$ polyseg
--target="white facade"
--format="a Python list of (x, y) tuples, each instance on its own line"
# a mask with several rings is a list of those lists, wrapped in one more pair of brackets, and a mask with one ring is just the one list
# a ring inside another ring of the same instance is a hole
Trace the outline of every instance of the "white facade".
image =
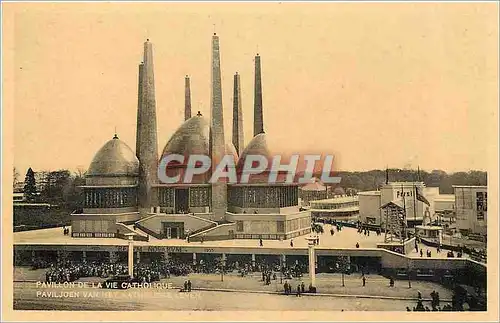
[(383, 222), (382, 216), (381, 203), (381, 191), (368, 191), (366, 192), (358, 192), (359, 200), (359, 218), (362, 223), (364, 223), (376, 225), (380, 225), (381, 222)]
[[(383, 185), (379, 191), (359, 192), (359, 217), (361, 222), (368, 224), (379, 225), (384, 222), (380, 206), (395, 200), (400, 200), (404, 197), (405, 201), (406, 213), (408, 222), (417, 223), (422, 223), (425, 216), (427, 223), (434, 218), (434, 200), (439, 194), (439, 188), (435, 187), (425, 187), (424, 182), (392, 182)], [(416, 199), (416, 188), (429, 202), (430, 206)]]
[(453, 186), (454, 190), (455, 200), (456, 219), (457, 229), (463, 234), (476, 234), (487, 235), (487, 186)]

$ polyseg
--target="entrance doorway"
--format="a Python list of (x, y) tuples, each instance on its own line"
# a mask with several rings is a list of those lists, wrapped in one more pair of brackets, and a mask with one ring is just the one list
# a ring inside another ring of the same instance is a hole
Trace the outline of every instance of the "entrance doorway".
[(170, 239), (183, 239), (184, 237), (184, 223), (182, 222), (164, 222), (162, 223), (163, 227), (163, 238)]
[(180, 214), (187, 213), (189, 209), (189, 192), (188, 188), (176, 188), (175, 191), (175, 213)]

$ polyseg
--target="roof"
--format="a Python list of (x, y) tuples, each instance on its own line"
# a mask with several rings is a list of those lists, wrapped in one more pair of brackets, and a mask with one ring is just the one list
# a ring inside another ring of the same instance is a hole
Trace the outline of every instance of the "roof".
[(335, 197), (333, 198), (320, 200), (310, 201), (311, 204), (338, 204), (352, 202), (359, 201), (358, 196), (344, 196), (340, 197)]
[[(171, 154), (178, 154), (186, 157), (192, 155), (199, 155), (210, 156), (210, 126), (208, 120), (201, 115), (196, 115), (185, 121), (173, 134), (165, 146), (162, 153), (162, 158)], [(225, 150), (226, 154), (233, 156), (236, 163), (238, 156), (236, 150), (233, 144), (229, 142), (226, 145)]]
[(86, 176), (137, 176), (139, 172), (139, 162), (135, 154), (130, 147), (115, 135), (114, 138), (105, 143), (95, 155), (90, 165)]
[(185, 121), (172, 135), (163, 149), (162, 158), (169, 154), (178, 154), (188, 156), (192, 154), (209, 155), (209, 138), (210, 128), (209, 123), (202, 115), (196, 115)]
[(392, 201), (391, 201), (385, 204), (380, 207), (381, 209), (384, 208), (385, 208), (391, 205), (398, 207), (396, 208), (404, 209), (402, 202), (402, 200), (394, 200)]
[(356, 194), (361, 195), (367, 195), (380, 196), (381, 194), (381, 192), (379, 191), (365, 191), (363, 192), (359, 192)]
[(434, 201), (455, 201), (455, 195), (453, 194), (440, 194), (434, 198)]
[(270, 152), (268, 147), (265, 133), (260, 133), (255, 136), (245, 148), (242, 153), (238, 162), (238, 166), (243, 165), (246, 156), (251, 155), (258, 155), (265, 156), (268, 160), (270, 157)]
[(417, 229), (432, 230), (443, 230), (443, 227), (439, 226), (422, 225), (417, 225), (416, 227)]
[(487, 189), (487, 186), (481, 186), (465, 185), (452, 185), (453, 188), (476, 188)]

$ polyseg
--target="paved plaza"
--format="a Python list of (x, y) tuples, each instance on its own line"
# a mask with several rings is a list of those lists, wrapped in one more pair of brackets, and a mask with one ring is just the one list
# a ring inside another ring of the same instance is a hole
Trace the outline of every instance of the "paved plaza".
[[(53, 228), (20, 232), (14, 233), (14, 244), (31, 244), (42, 245), (46, 244), (55, 245), (126, 245), (129, 243), (125, 240), (116, 238), (73, 238), (67, 235), (63, 235), (62, 228)], [(325, 233), (319, 234), (320, 244), (316, 248), (323, 249), (355, 249), (356, 243), (359, 243), (360, 249), (364, 249), (377, 248), (377, 244), (384, 242), (384, 234), (378, 236), (372, 231), (369, 236), (358, 233), (356, 228), (343, 227), (341, 231), (335, 231), (333, 237), (330, 233), (331, 225), (324, 224)], [(135, 241), (134, 246), (187, 246), (194, 247), (198, 246), (207, 248), (214, 247), (229, 247), (255, 248), (259, 247), (259, 240), (255, 239), (239, 239), (216, 241), (194, 242), (189, 243), (185, 240), (177, 239), (169, 239), (159, 240), (150, 236), (150, 242), (140, 241)], [(290, 249), (307, 249), (307, 235), (291, 239), (281, 241), (277, 240), (263, 240), (263, 248)], [(423, 248), (425, 257), (426, 250), (430, 250), (433, 258), (447, 258), (446, 251), (438, 253), (436, 248), (419, 244), (419, 249)], [(420, 256), (413, 247), (409, 257), (419, 258)], [(293, 248), (291, 245), (291, 240), (293, 240)]]
[(416, 302), (409, 300), (377, 299), (357, 299), (341, 297), (324, 296), (305, 296), (301, 297), (269, 294), (207, 291), (194, 291), (190, 293), (181, 293), (177, 290), (130, 289), (126, 290), (104, 290), (79, 288), (75, 289), (43, 289), (47, 292), (51, 291), (55, 293), (70, 292), (79, 292), (67, 297), (37, 297), (36, 291), (41, 291), (32, 283), (14, 283), (14, 310), (67, 310), (134, 311), (143, 310), (212, 311), (222, 310), (233, 311), (361, 311), (405, 311), (406, 306), (413, 307)]

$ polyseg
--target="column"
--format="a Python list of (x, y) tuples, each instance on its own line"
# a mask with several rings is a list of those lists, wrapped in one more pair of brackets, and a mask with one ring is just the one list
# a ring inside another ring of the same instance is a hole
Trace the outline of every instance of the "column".
[(36, 254), (35, 250), (33, 250), (31, 252), (31, 256), (33, 262), (36, 258)]
[(286, 255), (283, 254), (281, 257), (282, 259), (282, 264), (286, 266)]
[(117, 253), (114, 251), (110, 251), (109, 253), (109, 257), (110, 263), (116, 263), (117, 261)]
[(21, 257), (20, 255), (21, 251), (17, 251), (15, 250), (13, 251), (14, 253), (14, 265), (19, 265), (21, 262)]
[(86, 262), (87, 258), (87, 254), (86, 251), (82, 251), (82, 261), (85, 262)]
[(315, 255), (314, 244), (313, 240), (308, 240), (308, 250), (309, 260), (308, 258), (309, 264), (309, 273), (311, 284), (314, 287), (316, 287), (315, 282), (315, 259), (316, 259)]
[(315, 254), (315, 269), (319, 268), (318, 267), (318, 256), (319, 255)]
[(164, 260), (167, 261), (169, 260), (169, 255), (168, 251), (165, 250), (164, 253)]
[(130, 277), (133, 277), (134, 267), (134, 261), (133, 242), (133, 237), (131, 236), (129, 236), (128, 247), (128, 272)]
[(255, 267), (256, 263), (256, 255), (254, 254), (252, 254), (252, 266)]
[(140, 263), (140, 251), (137, 251), (136, 255), (137, 257), (137, 263)]
[(196, 253), (193, 253), (193, 265), (196, 265), (197, 263), (197, 258)]

